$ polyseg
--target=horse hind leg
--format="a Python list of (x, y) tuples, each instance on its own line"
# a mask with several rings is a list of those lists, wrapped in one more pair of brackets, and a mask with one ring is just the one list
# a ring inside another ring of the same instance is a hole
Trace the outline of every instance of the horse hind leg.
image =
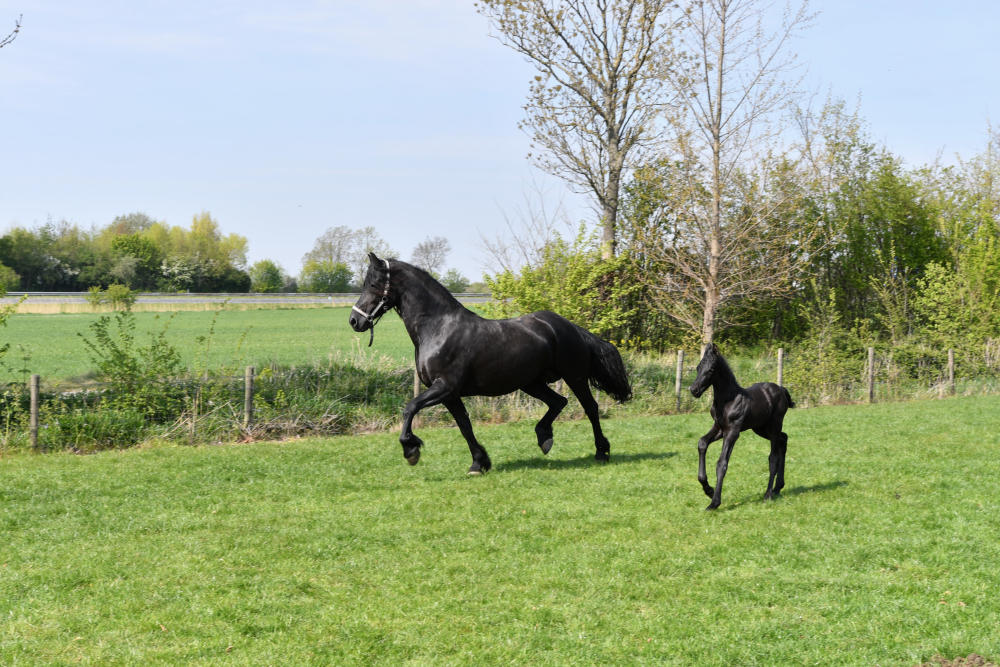
[(568, 403), (567, 399), (552, 389), (543, 382), (537, 382), (522, 388), (525, 393), (545, 403), (549, 408), (535, 427), (538, 445), (544, 455), (548, 454), (553, 444), (553, 438), (552, 423)]
[(566, 378), (567, 384), (579, 401), (592, 425), (595, 442), (595, 460), (605, 462), (610, 461), (610, 443), (604, 435), (600, 423), (598, 404), (594, 398), (586, 378), (573, 380)]
[(767, 489), (763, 497), (767, 500), (777, 498), (784, 485), (784, 475), (785, 459), (787, 447), (787, 434), (780, 432), (771, 438), (771, 450), (769, 456), (769, 479)]

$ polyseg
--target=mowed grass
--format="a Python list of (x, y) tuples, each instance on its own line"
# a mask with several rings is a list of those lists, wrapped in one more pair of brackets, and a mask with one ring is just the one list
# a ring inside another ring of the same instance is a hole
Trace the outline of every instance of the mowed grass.
[(162, 447), (88, 455), (15, 456), (0, 461), (0, 664), (454, 664), (913, 665), (935, 655), (1000, 657), (1000, 441), (1000, 396), (866, 406), (840, 406), (790, 411), (785, 423), (790, 439), (786, 489), (781, 499), (765, 504), (768, 444), (748, 433), (736, 445), (719, 511), (711, 512), (696, 480), (696, 439), (710, 426), (707, 414), (607, 420), (613, 463), (596, 465), (587, 423), (557, 421), (555, 446), (548, 458), (539, 455), (530, 422), (477, 428), (496, 465), (484, 478), (465, 477), (470, 455), (457, 429), (424, 429), (425, 454), (416, 468), (405, 465), (394, 433), (219, 447)]
[[(386, 315), (375, 330), (375, 346), (368, 348), (369, 334), (356, 334), (348, 324), (349, 308), (337, 308), (163, 313), (135, 312), (138, 345), (148, 344), (150, 332), (159, 332), (167, 325), (167, 339), (179, 352), (186, 367), (197, 370), (202, 368), (239, 370), (251, 364), (303, 365), (326, 361), (333, 355), (387, 356), (404, 364), (413, 360), (413, 347), (398, 316), (393, 312)], [(92, 313), (77, 314), (15, 314), (10, 317), (5, 328), (0, 330), (0, 341), (12, 345), (4, 359), (8, 368), (0, 368), (0, 380), (23, 380), (23, 370), (41, 375), (45, 381), (60, 381), (84, 378), (94, 370), (79, 334), (92, 338), (90, 326), (101, 315)]]

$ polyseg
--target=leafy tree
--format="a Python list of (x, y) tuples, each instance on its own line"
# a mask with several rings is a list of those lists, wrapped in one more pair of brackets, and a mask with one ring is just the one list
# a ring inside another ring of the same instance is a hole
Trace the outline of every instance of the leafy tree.
[(2, 295), (11, 290), (17, 289), (20, 283), (20, 277), (14, 270), (7, 266), (0, 263), (0, 291), (2, 291)]
[(531, 135), (535, 162), (543, 169), (594, 195), (601, 213), (602, 255), (609, 259), (615, 252), (620, 187), (631, 161), (659, 142), (658, 115), (675, 93), (666, 84), (665, 74), (676, 66), (671, 40), (680, 16), (671, 0), (561, 0), (555, 3), (548, 0), (478, 0), (475, 7), (488, 20), (502, 43), (528, 59), (538, 72), (530, 86), (522, 127)]
[(456, 269), (453, 268), (448, 270), (442, 278), (441, 283), (450, 291), (454, 293), (466, 292), (470, 286), (470, 281)]
[[(696, 303), (700, 314), (700, 334), (703, 345), (712, 342), (720, 310), (728, 299), (742, 298), (774, 285), (786, 287), (798, 269), (793, 263), (777, 265), (769, 279), (757, 271), (747, 280), (743, 271), (746, 266), (766, 264), (783, 259), (780, 249), (788, 246), (788, 237), (776, 236), (770, 209), (780, 203), (761, 163), (774, 148), (767, 121), (791, 99), (794, 90), (783, 77), (795, 59), (787, 50), (790, 38), (810, 21), (803, 1), (795, 12), (786, 12), (773, 32), (762, 29), (767, 6), (762, 0), (694, 0), (678, 36), (684, 51), (691, 59), (692, 67), (663, 69), (663, 75), (678, 94), (678, 112), (670, 116), (672, 139), (668, 161), (676, 165), (671, 176), (672, 200), (683, 207), (664, 246), (662, 260), (670, 267), (661, 286), (664, 309), (688, 325), (695, 314), (690, 308)], [(763, 261), (754, 258), (754, 244), (769, 256)], [(671, 299), (670, 294), (684, 293), (682, 300)]]
[[(137, 233), (116, 236), (111, 243), (112, 256), (116, 258), (116, 267), (111, 273), (117, 277), (122, 278), (124, 283), (138, 289), (155, 289), (162, 281), (162, 265), (164, 258), (164, 253), (152, 240)], [(121, 268), (127, 265), (127, 269)]]
[(286, 283), (286, 279), (283, 272), (279, 266), (271, 260), (265, 259), (257, 262), (250, 267), (249, 272), (251, 280), (251, 292), (269, 293), (282, 291)]
[(341, 262), (335, 262), (324, 260), (309, 260), (304, 264), (299, 283), (300, 289), (305, 292), (326, 293), (337, 293), (346, 292), (350, 290), (351, 270), (347, 265)]

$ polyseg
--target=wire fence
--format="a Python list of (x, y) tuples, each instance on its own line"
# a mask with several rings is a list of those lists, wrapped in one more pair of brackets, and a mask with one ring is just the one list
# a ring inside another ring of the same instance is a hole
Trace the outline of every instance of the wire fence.
[[(244, 372), (157, 379), (155, 389), (123, 386), (120, 382), (97, 382), (69, 389), (33, 374), (27, 382), (0, 385), (0, 446), (3, 450), (68, 451), (84, 452), (126, 447), (151, 439), (197, 443), (226, 442), (379, 431), (398, 428), (403, 406), (420, 388), (413, 368), (381, 364), (355, 365), (351, 362), (331, 361), (323, 365), (295, 367), (247, 367)], [(767, 380), (785, 385), (799, 407), (839, 403), (878, 402), (1000, 392), (1000, 341), (989, 341), (980, 352), (924, 349), (918, 354), (891, 348), (867, 348), (852, 354), (816, 354), (815, 350), (778, 349), (764, 356), (731, 358), (729, 362), (742, 386)], [(625, 355), (635, 398), (627, 404), (618, 404), (597, 394), (604, 415), (614, 417), (673, 414), (707, 409), (712, 394), (694, 400), (688, 389), (696, 375), (699, 353), (680, 350), (668, 355)], [(472, 397), (464, 400), (475, 422), (499, 422), (539, 418), (545, 407), (520, 391), (501, 397)], [(452, 424), (450, 416), (441, 408), (421, 412), (420, 424)], [(573, 400), (563, 414), (570, 418), (584, 418), (583, 409)], [(567, 390), (560, 380), (554, 388), (564, 395)]]

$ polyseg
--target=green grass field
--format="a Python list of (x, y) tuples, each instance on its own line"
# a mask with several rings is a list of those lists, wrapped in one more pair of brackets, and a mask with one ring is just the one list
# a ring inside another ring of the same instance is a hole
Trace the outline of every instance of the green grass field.
[(596, 465), (587, 423), (557, 421), (553, 453), (541, 457), (529, 422), (477, 427), (496, 468), (483, 478), (466, 478), (469, 454), (456, 429), (424, 429), (425, 452), (417, 468), (404, 464), (395, 433), (217, 447), (166, 446), (92, 455), (18, 455), (0, 460), (0, 664), (480, 664), (915, 665), (935, 655), (1000, 657), (1000, 430), (1000, 396), (864, 406), (840, 406), (790, 411), (785, 424), (790, 437), (786, 492), (776, 503), (761, 502), (767, 475), (767, 442), (746, 433), (735, 446), (720, 510), (709, 513), (696, 478), (696, 439), (710, 426), (707, 414), (607, 420), (613, 463)]
[[(398, 316), (393, 312), (386, 315), (376, 329), (375, 346), (368, 348), (368, 334), (356, 334), (348, 325), (349, 308), (332, 308), (206, 312), (178, 312), (174, 316), (164, 313), (136, 313), (139, 343), (146, 344), (148, 332), (160, 331), (169, 319), (168, 340), (181, 352), (185, 366), (194, 367), (204, 364), (213, 369), (239, 369), (252, 363), (261, 367), (273, 363), (280, 365), (312, 364), (335, 355), (387, 356), (403, 364), (412, 363), (413, 347)], [(14, 314), (0, 333), (0, 342), (10, 343), (11, 347), (5, 358), (7, 369), (0, 368), (0, 380), (23, 380), (24, 372), (40, 374), (47, 382), (84, 378), (94, 369), (78, 333), (91, 336), (89, 325), (98, 318), (98, 314)], [(209, 338), (207, 345), (199, 337)]]

